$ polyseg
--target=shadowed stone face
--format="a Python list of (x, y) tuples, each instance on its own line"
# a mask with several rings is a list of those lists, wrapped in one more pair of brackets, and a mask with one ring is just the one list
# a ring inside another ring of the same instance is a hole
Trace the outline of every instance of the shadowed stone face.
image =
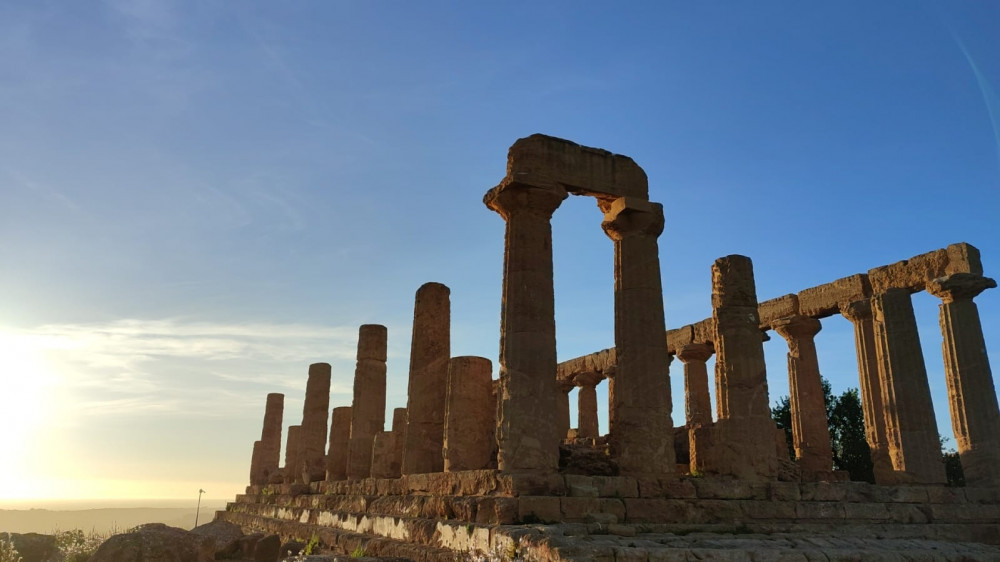
[(490, 360), (480, 357), (456, 357), (449, 360), (443, 462), (445, 471), (477, 470), (489, 467), (495, 439), (494, 399), (492, 391), (493, 383), (491, 378), (492, 366)]
[(326, 473), (325, 449), (327, 437), (327, 429), (331, 376), (331, 366), (326, 363), (310, 364), (303, 410), (301, 449), (301, 467), (302, 481), (306, 483), (324, 480)]
[(444, 285), (437, 283), (427, 283), (417, 291), (415, 304), (408, 391), (407, 416), (402, 464), (402, 474), (438, 472), (443, 470), (442, 450), (448, 362), (450, 355), (450, 290)]
[(371, 455), (375, 435), (383, 430), (385, 421), (387, 328), (380, 325), (362, 325), (359, 331), (357, 362), (353, 390), (352, 417), (347, 474), (348, 479), (367, 478), (371, 473)]
[(251, 470), (251, 484), (266, 484), (272, 474), (276, 473), (279, 467), (280, 460), (281, 440), (284, 395), (279, 393), (271, 393), (267, 395), (264, 420), (259, 445), (255, 445), (255, 452)]
[(347, 478), (347, 467), (352, 418), (352, 407), (338, 407), (333, 409), (329, 439), (329, 448), (327, 458), (327, 481), (343, 480)]

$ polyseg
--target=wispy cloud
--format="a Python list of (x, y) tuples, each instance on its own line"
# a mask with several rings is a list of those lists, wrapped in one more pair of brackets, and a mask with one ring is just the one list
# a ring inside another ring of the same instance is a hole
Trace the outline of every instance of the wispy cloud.
[(229, 415), (259, 406), (262, 391), (290, 391), (293, 395), (303, 391), (307, 363), (319, 361), (331, 362), (335, 369), (334, 393), (348, 388), (356, 351), (357, 328), (301, 324), (219, 323), (164, 319), (152, 320), (124, 319), (105, 323), (63, 324), (45, 325), (31, 329), (10, 329), (0, 326), (0, 339), (38, 359), (67, 412), (82, 415), (165, 414), (180, 413), (203, 416)]

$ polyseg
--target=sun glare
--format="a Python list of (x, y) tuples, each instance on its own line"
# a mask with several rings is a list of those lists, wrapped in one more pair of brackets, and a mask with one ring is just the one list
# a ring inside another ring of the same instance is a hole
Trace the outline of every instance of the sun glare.
[(26, 461), (33, 456), (34, 437), (38, 434), (50, 410), (45, 400), (48, 389), (55, 380), (54, 374), (48, 369), (41, 348), (32, 337), (0, 331), (0, 386), (3, 390), (2, 406), (0, 410), (0, 427), (4, 428), (4, 461), (0, 463), (0, 485), (11, 489), (0, 488), (0, 497), (8, 497), (25, 493), (23, 486)]

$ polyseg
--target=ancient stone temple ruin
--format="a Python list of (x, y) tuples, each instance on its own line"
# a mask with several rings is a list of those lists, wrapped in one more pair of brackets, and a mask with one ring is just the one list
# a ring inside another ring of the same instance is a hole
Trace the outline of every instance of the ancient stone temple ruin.
[[(352, 403), (329, 408), (331, 366), (310, 365), (301, 424), (290, 426), (280, 466), (283, 395), (267, 395), (261, 439), (253, 445), (249, 488), (216, 517), (244, 528), (317, 543), (327, 551), (431, 560), (460, 560), (491, 552), (496, 559), (560, 560), (827, 559), (1000, 559), (1000, 416), (975, 297), (997, 283), (984, 275), (977, 248), (963, 242), (766, 301), (758, 301), (751, 259), (737, 254), (719, 258), (711, 266), (711, 318), (668, 330), (664, 318), (658, 239), (664, 227), (662, 205), (649, 201), (647, 175), (631, 158), (537, 134), (516, 142), (509, 151), (507, 174), (483, 199), (506, 223), (498, 375), (487, 357), (450, 357), (450, 289), (433, 282), (416, 291), (406, 408), (393, 410), (391, 431), (385, 431), (387, 329), (379, 325), (360, 326)], [(594, 197), (604, 216), (601, 226), (614, 245), (614, 347), (561, 362), (557, 359), (550, 218), (569, 194)], [(846, 473), (835, 471), (814, 339), (825, 318), (840, 314), (853, 323), (866, 435), (876, 482), (849, 482)], [(942, 347), (952, 423), (967, 487), (948, 487), (911, 295), (924, 290), (939, 298)], [(774, 334), (787, 343), (794, 460), (790, 458), (784, 432), (771, 419), (763, 342)], [(684, 426), (672, 427), (669, 376), (675, 357), (684, 381)], [(599, 435), (597, 385), (607, 384), (609, 433)], [(578, 388), (577, 427), (571, 427), (569, 395)], [(706, 362), (714, 356), (715, 376), (710, 380)]]

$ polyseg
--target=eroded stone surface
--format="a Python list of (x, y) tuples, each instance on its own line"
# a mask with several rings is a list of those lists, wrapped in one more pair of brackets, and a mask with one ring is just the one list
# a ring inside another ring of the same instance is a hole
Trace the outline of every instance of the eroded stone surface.
[(444, 285), (437, 283), (427, 283), (418, 289), (415, 302), (410, 361), (407, 410), (408, 414), (404, 440), (402, 470), (404, 474), (439, 472), (443, 470), (442, 450), (448, 362), (450, 355), (450, 290)]
[(326, 363), (310, 364), (303, 408), (302, 426), (300, 443), (301, 455), (299, 470), (301, 481), (305, 483), (324, 480), (326, 475), (326, 458), (327, 430), (331, 377), (331, 366)]
[(349, 446), (352, 418), (351, 407), (335, 407), (332, 412), (329, 436), (329, 445), (327, 459), (327, 480), (343, 480), (347, 478), (347, 466), (349, 454)]
[(385, 417), (387, 332), (386, 326), (371, 324), (360, 326), (357, 359), (353, 390), (351, 434), (349, 442), (349, 455), (347, 467), (347, 478), (352, 479), (369, 477), (371, 472), (371, 451), (375, 435), (384, 429)]
[(453, 358), (449, 361), (444, 434), (443, 461), (444, 470), (449, 472), (484, 469), (490, 466), (495, 445), (495, 433), (494, 398), (492, 394), (492, 364), (487, 358), (467, 356)]

